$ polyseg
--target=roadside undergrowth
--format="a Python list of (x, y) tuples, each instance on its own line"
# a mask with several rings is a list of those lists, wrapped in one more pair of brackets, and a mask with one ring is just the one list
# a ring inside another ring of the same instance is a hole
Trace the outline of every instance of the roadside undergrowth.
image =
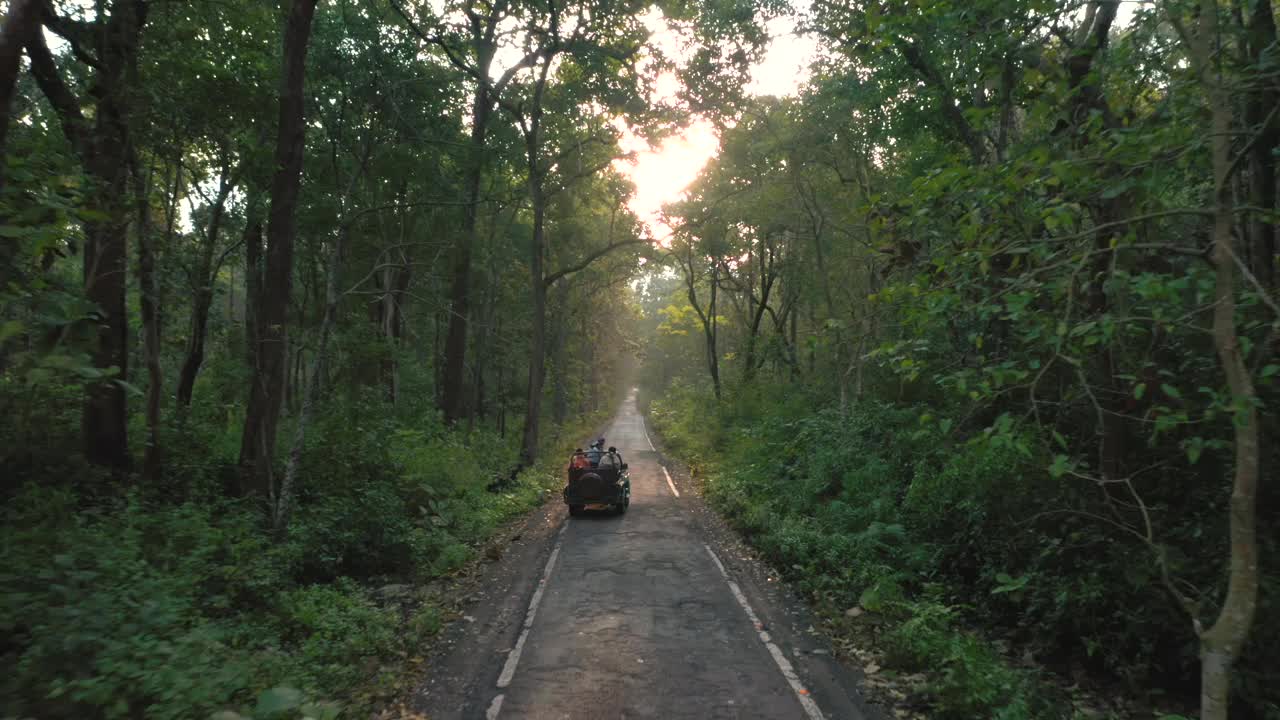
[(379, 402), (352, 400), (325, 412), (304, 453), (297, 508), (286, 536), (272, 535), (259, 508), (228, 497), (225, 486), (233, 482), (239, 427), (214, 413), (187, 418), (165, 445), (183, 450), (168, 459), (173, 472), (160, 483), (116, 492), (85, 468), (56, 457), (40, 458), (45, 477), (66, 477), (65, 483), (20, 482), (6, 493), (0, 534), (0, 584), (6, 588), (0, 608), (0, 657), (10, 670), (0, 681), (0, 716), (47, 718), (298, 718), (366, 717), (420, 679), (424, 652), (450, 615), (431, 588), (485, 554), (496, 531), (540, 504), (561, 481), (558, 469), (566, 445), (600, 421), (591, 417), (547, 440), (546, 462), (512, 476), (518, 434), (450, 431), (424, 406), (389, 415)]
[[(702, 388), (676, 384), (663, 397), (641, 402), (668, 451), (688, 463), (708, 500), (785, 579), (808, 598), (834, 638), (836, 649), (864, 669), (871, 690), (900, 714), (954, 720), (977, 718), (1069, 720), (1075, 718), (1167, 717), (1187, 701), (1176, 692), (1178, 668), (1194, 669), (1193, 639), (1168, 630), (1182, 627), (1175, 609), (1148, 586), (1136, 582), (1117, 588), (1106, 578), (1141, 571), (1145, 558), (1077, 518), (1048, 512), (1074, 503), (1073, 489), (1046, 473), (1050, 454), (1037, 437), (1025, 436), (1012, 443), (991, 432), (958, 439), (924, 407), (866, 402), (843, 411), (796, 392), (729, 394), (720, 405)], [(1263, 691), (1253, 700), (1262, 706), (1268, 701)]]

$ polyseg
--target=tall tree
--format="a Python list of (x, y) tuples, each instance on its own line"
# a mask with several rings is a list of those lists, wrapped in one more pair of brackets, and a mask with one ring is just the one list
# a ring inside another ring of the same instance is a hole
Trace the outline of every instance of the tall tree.
[(275, 159), (276, 167), (271, 187), (264, 263), (254, 309), (252, 338), (254, 363), (240, 451), (241, 491), (255, 494), (276, 504), (277, 496), (272, 470), (278, 422), (284, 395), (288, 352), (288, 311), (291, 294), (297, 206), (301, 184), (306, 130), (304, 84), (307, 51), (317, 0), (294, 0), (288, 12), (283, 35), (283, 71), (280, 89)]
[[(1204, 628), (1193, 603), (1187, 602), (1200, 643), (1201, 674), (1200, 709), (1201, 720), (1226, 720), (1230, 710), (1232, 669), (1250, 636), (1258, 608), (1259, 574), (1257, 515), (1260, 455), (1259, 446), (1260, 401), (1237, 325), (1237, 267), (1246, 267), (1236, 251), (1237, 228), (1233, 176), (1249, 159), (1250, 149), (1234, 152), (1232, 140), (1237, 131), (1236, 108), (1226, 64), (1217, 44), (1221, 41), (1220, 9), (1216, 0), (1201, 0), (1195, 12), (1197, 24), (1182, 33), (1192, 68), (1202, 86), (1211, 119), (1209, 142), (1212, 176), (1212, 220), (1208, 249), (1214, 264), (1213, 343), (1229, 392), (1234, 453), (1228, 514), (1228, 560), (1227, 589), (1215, 619)], [(1249, 128), (1255, 141), (1270, 142), (1273, 136), (1266, 120)], [(1182, 14), (1167, 3), (1162, 3), (1172, 25), (1182, 28)], [(1256, 121), (1256, 111), (1246, 105), (1246, 118)]]
[(472, 256), (480, 237), (477, 232), (483, 182), (486, 170), (490, 128), (495, 110), (517, 73), (534, 65), (542, 53), (541, 47), (521, 51), (517, 60), (495, 77), (494, 63), (510, 24), (519, 22), (524, 10), (521, 3), (503, 0), (490, 3), (471, 0), (446, 5), (441, 16), (422, 21), (416, 20), (395, 0), (391, 0), (393, 6), (416, 35), (426, 43), (441, 50), (455, 67), (466, 75), (474, 85), (470, 116), (470, 139), (464, 184), (464, 212), (461, 232), (456, 235), (451, 251), (448, 327), (445, 339), (442, 402), (446, 422), (455, 422), (467, 415), (466, 354), (471, 306)]
[(215, 196), (208, 206), (208, 219), (199, 229), (201, 240), (197, 261), (192, 274), (196, 285), (191, 307), (186, 352), (180, 370), (176, 391), (177, 402), (183, 407), (190, 406), (197, 376), (204, 361), (210, 310), (212, 306), (217, 275), (231, 248), (219, 253), (219, 242), (223, 228), (229, 198), (237, 183), (235, 173), (224, 153), (222, 164), (218, 174), (218, 184)]
[[(550, 1), (528, 33), (541, 47), (538, 63), (519, 96), (505, 98), (501, 104), (517, 124), (524, 142), (525, 168), (532, 218), (529, 252), (532, 319), (522, 458), (527, 464), (535, 461), (539, 445), (546, 365), (547, 295), (554, 283), (619, 249), (647, 242), (636, 236), (606, 237), (604, 245), (593, 248), (576, 264), (549, 273), (545, 268), (548, 197), (604, 171), (614, 160), (617, 132), (602, 115), (583, 114), (580, 107), (598, 104), (618, 113), (625, 107), (632, 123), (661, 117), (646, 101), (647, 81), (636, 65), (646, 32), (636, 19), (640, 6), (627, 1), (597, 5)], [(598, 147), (606, 149), (601, 158), (583, 149)], [(556, 102), (558, 97), (558, 112), (547, 114), (547, 102)], [(564, 127), (548, 127), (548, 121), (560, 120)], [(561, 68), (553, 78), (551, 69), (558, 62)], [(547, 186), (554, 179), (555, 189)]]
[(84, 220), (83, 275), (86, 298), (97, 306), (96, 335), (91, 355), (102, 377), (90, 384), (82, 416), (82, 430), (86, 458), (92, 463), (121, 471), (131, 466), (127, 437), (126, 392), (123, 382), (128, 376), (128, 323), (125, 304), (127, 281), (127, 234), (132, 204), (128, 199), (128, 154), (132, 140), (129, 123), (134, 99), (137, 54), (148, 11), (147, 0), (120, 0), (109, 5), (99, 4), (90, 22), (58, 15), (47, 2), (43, 9), (43, 25), (69, 43), (72, 53), (88, 67), (86, 96), (78, 97), (63, 77), (40, 32), (31, 33), (26, 44), (33, 75), (60, 120), (63, 133), (92, 183), (91, 215)]

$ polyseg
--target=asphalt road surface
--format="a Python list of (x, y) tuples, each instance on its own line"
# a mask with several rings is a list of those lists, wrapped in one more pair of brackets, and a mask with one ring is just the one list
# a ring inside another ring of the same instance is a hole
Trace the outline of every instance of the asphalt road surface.
[(731, 559), (703, 518), (702, 501), (667, 470), (650, 440), (632, 394), (605, 433), (608, 444), (615, 445), (631, 470), (632, 496), (629, 512), (619, 517), (603, 509), (572, 518), (553, 504), (522, 533), (521, 540), (483, 583), (487, 591), (427, 670), (430, 679), (415, 703), (431, 718), (619, 719), (730, 718), (869, 719), (878, 717), (857, 694), (857, 678), (830, 657), (795, 602), (762, 585), (740, 557)]

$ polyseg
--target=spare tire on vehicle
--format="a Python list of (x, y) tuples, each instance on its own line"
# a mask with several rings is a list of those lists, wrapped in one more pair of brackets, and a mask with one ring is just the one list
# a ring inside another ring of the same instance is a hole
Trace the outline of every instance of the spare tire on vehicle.
[(574, 484), (574, 491), (577, 496), (585, 499), (594, 498), (599, 498), (605, 496), (608, 490), (605, 480), (599, 474), (592, 472), (582, 474)]

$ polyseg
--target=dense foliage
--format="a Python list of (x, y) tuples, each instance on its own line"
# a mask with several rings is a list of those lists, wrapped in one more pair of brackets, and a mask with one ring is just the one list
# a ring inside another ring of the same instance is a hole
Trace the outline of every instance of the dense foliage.
[[(206, 717), (221, 712), (267, 717), (362, 715), (412, 679), (427, 638), (443, 621), (431, 584), (462, 569), (502, 523), (540, 503), (559, 478), (548, 466), (615, 406), (635, 354), (623, 331), (636, 315), (628, 282), (649, 247), (644, 228), (626, 205), (634, 189), (616, 166), (625, 129), (656, 139), (701, 105), (729, 110), (761, 45), (770, 3), (498, 2), (319, 1), (10, 0), (0, 28), (0, 472), (0, 587), (0, 716), (45, 718)], [(703, 50), (667, 58), (649, 36), (654, 22)], [(660, 99), (652, 92), (659, 73), (698, 78), (681, 98)]]
[[(424, 402), (389, 417), (380, 398), (365, 398), (329, 408), (315, 434), (327, 439), (306, 449), (304, 495), (285, 539), (271, 534), (253, 503), (227, 496), (223, 481), (235, 462), (235, 428), (216, 413), (196, 419), (169, 440), (182, 446), (163, 485), (104, 492), (90, 469), (41, 456), (45, 471), (66, 472), (73, 482), (24, 484), (6, 499), (0, 579), (6, 588), (0, 618), (6, 637), (6, 665), (12, 668), (3, 681), (6, 712), (35, 717), (210, 717), (215, 711), (254, 706), (258, 696), (275, 687), (299, 688), (312, 698), (332, 698), (352, 713), (402, 691), (427, 638), (438, 629), (443, 616), (427, 589), (427, 581), (462, 568), (499, 523), (539, 503), (559, 478), (552, 468), (540, 468), (492, 493), (486, 488), (508, 471), (515, 449), (489, 431), (466, 438), (446, 430)], [(45, 442), (75, 442), (57, 436)]]
[[(905, 672), (928, 671), (931, 708), (945, 717), (1061, 717), (1074, 701), (1056, 689), (1075, 681), (1208, 720), (1280, 717), (1276, 548), (1280, 310), (1276, 207), (1280, 88), (1275, 12), (1270, 0), (978, 0), (819, 0), (792, 13), (822, 48), (798, 97), (748, 99), (743, 88), (781, 1), (587, 0), (8, 1), (0, 34), (0, 500), (0, 600), (1, 714), (40, 717), (332, 716), (337, 698), (359, 713), (396, 689), (441, 615), (421, 588), (463, 566), (499, 524), (537, 502), (551, 480), (542, 460), (614, 403), (643, 337), (643, 380), (657, 426), (706, 471), (709, 497), (840, 623), (872, 613), (886, 660)], [(668, 213), (673, 235), (656, 246), (628, 204), (634, 190), (618, 167), (625, 130), (655, 140), (696, 115), (718, 126), (721, 152)]]
[(721, 151), (681, 201), (667, 207), (674, 232), (665, 271), (652, 272), (642, 287), (648, 340), (645, 380), (655, 423), (684, 451), (709, 464), (707, 491), (768, 555), (823, 602), (886, 613), (899, 624), (882, 638), (900, 670), (932, 669), (934, 710), (948, 716), (1056, 717), (1070, 708), (1028, 695), (1017, 676), (991, 670), (964, 635), (939, 634), (944, 626), (976, 626), (1019, 647), (1073, 683), (1084, 671), (1105, 687), (1164, 708), (1201, 707), (1202, 717), (1280, 717), (1274, 650), (1280, 639), (1275, 523), (1280, 359), (1276, 237), (1277, 74), (1274, 11), (1269, 2), (1068, 3), (1015, 0), (915, 2), (814, 2), (811, 24), (824, 53), (799, 97), (760, 100), (723, 131)]

